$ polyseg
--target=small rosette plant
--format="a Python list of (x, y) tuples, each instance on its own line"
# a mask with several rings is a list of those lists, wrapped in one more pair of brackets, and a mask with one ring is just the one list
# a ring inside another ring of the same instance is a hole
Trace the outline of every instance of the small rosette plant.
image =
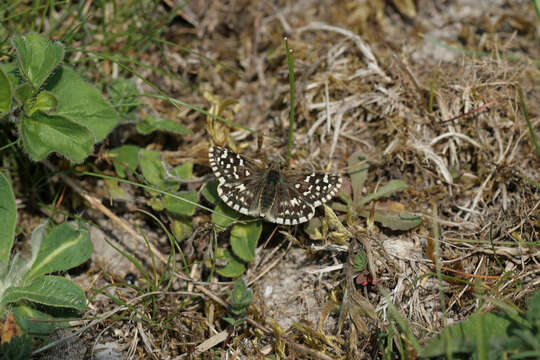
[[(30, 253), (27, 257), (20, 253), (11, 254), (15, 236), (16, 214), (15, 198), (11, 187), (6, 177), (0, 172), (0, 243), (0, 315), (4, 322), (13, 317), (20, 331), (10, 336), (16, 337), (22, 334), (26, 336), (46, 336), (55, 328), (62, 325), (62, 319), (77, 317), (86, 309), (86, 298), (84, 292), (73, 282), (61, 276), (48, 274), (65, 271), (81, 264), (88, 260), (93, 250), (88, 230), (83, 228), (77, 229), (66, 223), (51, 227), (46, 224), (39, 225), (33, 232), (30, 238)], [(6, 334), (2, 333), (2, 342), (10, 341)], [(2, 326), (4, 332), (7, 326)]]

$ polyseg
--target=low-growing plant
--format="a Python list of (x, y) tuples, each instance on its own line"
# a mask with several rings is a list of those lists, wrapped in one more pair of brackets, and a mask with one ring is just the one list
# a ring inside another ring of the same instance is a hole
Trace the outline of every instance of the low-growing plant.
[(503, 312), (477, 313), (472, 315), (462, 322), (448, 327), (430, 341), (423, 349), (419, 356), (425, 358), (440, 357), (448, 354), (465, 356), (469, 358), (506, 359), (540, 359), (540, 292), (536, 292), (529, 300), (528, 311), (524, 313), (520, 313), (513, 309), (508, 308)]
[(0, 117), (9, 113), (9, 118), (16, 127), (19, 138), (19, 143), (32, 160), (39, 161), (55, 151), (75, 163), (81, 163), (92, 151), (95, 143), (103, 140), (116, 125), (120, 119), (114, 108), (105, 101), (98, 90), (87, 83), (76, 71), (62, 64), (65, 51), (64, 46), (58, 42), (52, 42), (40, 34), (31, 33), (25, 36), (14, 37), (11, 42), (15, 52), (13, 61), (0, 64)]
[[(26, 258), (21, 252), (11, 255), (15, 237), (16, 213), (15, 197), (7, 178), (0, 172), (0, 253), (0, 318), (7, 322), (8, 314), (14, 318), (18, 331), (10, 333), (2, 332), (2, 342), (7, 342), (21, 336), (30, 339), (48, 336), (55, 328), (66, 324), (65, 319), (80, 316), (86, 308), (86, 298), (84, 292), (73, 282), (61, 276), (49, 274), (71, 269), (87, 261), (91, 255), (93, 248), (88, 230), (82, 227), (77, 229), (66, 223), (51, 227), (46, 223), (39, 225), (33, 232), (29, 241), (30, 253)], [(20, 339), (10, 345), (16, 347)], [(10, 327), (3, 327), (4, 331)]]
[(233, 290), (229, 292), (230, 298), (230, 311), (232, 315), (231, 317), (226, 317), (222, 318), (234, 328), (242, 325), (245, 321), (246, 312), (248, 307), (251, 302), (253, 295), (251, 289), (247, 288), (243, 280), (239, 279), (234, 282), (234, 286)]

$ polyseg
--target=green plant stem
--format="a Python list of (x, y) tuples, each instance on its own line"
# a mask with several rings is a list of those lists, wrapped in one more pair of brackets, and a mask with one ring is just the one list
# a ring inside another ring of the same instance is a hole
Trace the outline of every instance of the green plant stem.
[(0, 151), (2, 151), (15, 145), (16, 143), (17, 145), (18, 140), (16, 140), (12, 142), (1, 147), (0, 146)]
[(537, 140), (527, 109), (524, 99), (522, 90), (518, 87), (517, 89), (520, 102), (520, 106), (526, 120), (531, 137), (532, 141), (535, 146), (537, 154), (540, 158), (540, 146)]
[(285, 46), (288, 64), (289, 75), (290, 91), (290, 101), (289, 124), (288, 144), (287, 159), (287, 167), (290, 167), (290, 162), (292, 150), (293, 143), (294, 121), (295, 96), (294, 65), (294, 60), (292, 52), (288, 46), (288, 41), (285, 37)]
[(540, 22), (540, 10), (539, 1), (537, 0), (530, 0), (536, 15), (537, 21)]

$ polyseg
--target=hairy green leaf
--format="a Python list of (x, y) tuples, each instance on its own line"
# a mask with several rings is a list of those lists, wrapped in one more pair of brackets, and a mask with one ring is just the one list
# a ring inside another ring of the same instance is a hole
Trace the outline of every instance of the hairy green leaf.
[(94, 137), (88, 129), (64, 117), (55, 115), (51, 116), (38, 111), (30, 117), (25, 117), (22, 119), (21, 132), (23, 142), (25, 149), (33, 160), (38, 161), (43, 159), (52, 152), (58, 152), (70, 160), (76, 163), (80, 163), (91, 153), (94, 140)]
[(43, 241), (36, 259), (30, 271), (25, 277), (25, 282), (30, 281), (41, 275), (53, 272), (67, 270), (79, 265), (86, 261), (91, 255), (93, 248), (88, 230), (84, 229), (76, 229), (70, 225), (65, 223), (57, 226), (51, 231)]
[(63, 59), (64, 53), (64, 49), (62, 45), (58, 43), (50, 41), (42, 35), (35, 33), (31, 33), (27, 35), (13, 38), (12, 42), (17, 52), (17, 59), (19, 66), (20, 72), (27, 81), (31, 83), (34, 89), (39, 89), (47, 79), (52, 72), (60, 63)]
[(11, 186), (7, 178), (0, 171), (0, 229), (3, 229), (0, 232), (0, 261), (2, 267), (7, 267), (9, 262), (11, 249), (13, 244), (16, 222), (16, 206), (14, 194)]

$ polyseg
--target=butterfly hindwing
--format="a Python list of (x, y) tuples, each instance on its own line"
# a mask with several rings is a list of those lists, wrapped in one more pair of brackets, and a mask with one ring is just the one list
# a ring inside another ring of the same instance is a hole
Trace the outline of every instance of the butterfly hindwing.
[(340, 188), (342, 183), (342, 178), (338, 175), (324, 173), (314, 172), (307, 174), (301, 174), (291, 175), (286, 178), (288, 182), (298, 193), (301, 196), (315, 208), (331, 199), (336, 195)]
[(220, 197), (228, 206), (241, 213), (246, 215), (259, 216), (259, 209), (257, 200), (260, 196), (261, 188), (258, 181), (254, 178), (248, 179), (243, 181), (232, 183), (223, 182), (219, 184), (217, 190)]
[(277, 195), (271, 208), (266, 215), (265, 218), (269, 221), (280, 224), (289, 225), (293, 225), (309, 221), (314, 216), (315, 208), (305, 200), (306, 199), (297, 192), (286, 180), (277, 186)]

